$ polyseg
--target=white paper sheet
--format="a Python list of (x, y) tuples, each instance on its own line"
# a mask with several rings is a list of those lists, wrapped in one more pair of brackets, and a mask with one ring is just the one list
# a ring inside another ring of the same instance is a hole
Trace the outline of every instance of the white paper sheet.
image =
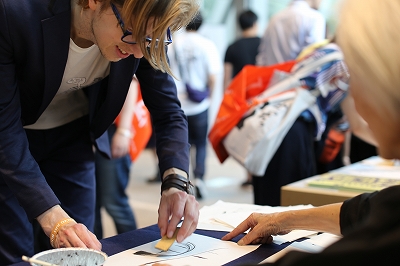
[(299, 251), (312, 253), (316, 253), (322, 251), (322, 247), (312, 245), (312, 244), (300, 242), (294, 242), (284, 249), (280, 251), (269, 257), (260, 263), (272, 263), (276, 261), (285, 255), (290, 251)]
[(326, 247), (332, 244), (342, 238), (342, 237), (327, 233), (324, 233), (320, 234), (310, 237), (311, 238), (306, 240), (303, 242), (307, 242), (317, 246), (324, 247)]
[(306, 237), (310, 237), (317, 234), (318, 233), (314, 231), (302, 230), (294, 230), (289, 233), (285, 235), (279, 235), (273, 236), (273, 243), (278, 244), (280, 244), (293, 241)]
[(160, 251), (154, 247), (159, 240), (148, 243), (119, 253), (109, 257), (104, 265), (105, 266), (120, 266), (149, 265), (168, 260), (166, 263), (176, 266), (181, 265), (222, 265), (253, 251), (260, 245), (244, 246), (239, 246), (235, 243), (230, 241), (224, 241), (209, 237), (196, 234), (193, 234), (181, 243), (175, 242), (167, 252)]
[[(255, 205), (251, 204), (231, 203), (225, 202), (220, 200), (212, 205), (202, 207), (200, 210), (199, 224), (206, 225), (211, 225), (210, 230), (214, 230), (212, 227), (213, 225), (218, 224), (224, 226), (228, 232), (238, 225), (252, 213), (254, 212), (263, 213), (270, 213), (309, 208), (314, 207), (311, 205), (300, 205), (284, 207), (275, 207)], [(202, 227), (204, 228), (196, 227), (200, 229), (208, 230), (207, 226)]]
[(332, 244), (342, 237), (327, 233), (323, 233), (316, 235), (312, 236), (308, 239), (300, 242), (294, 242), (284, 249), (262, 261), (261, 263), (268, 263), (266, 262), (272, 263), (276, 261), (290, 251), (294, 250), (299, 251), (305, 252), (316, 253), (321, 252), (325, 248)]
[[(200, 216), (198, 229), (225, 231), (230, 232), (236, 227), (252, 213), (254, 212), (263, 213), (270, 213), (311, 208), (314, 206), (310, 205), (300, 205), (284, 207), (276, 207), (264, 206), (249, 204), (229, 203), (221, 201), (217, 201), (216, 203), (210, 206), (205, 206), (200, 209)], [(274, 243), (279, 244), (296, 240), (301, 238), (310, 236), (317, 233), (316, 231), (298, 230), (294, 230), (288, 234), (274, 237)]]

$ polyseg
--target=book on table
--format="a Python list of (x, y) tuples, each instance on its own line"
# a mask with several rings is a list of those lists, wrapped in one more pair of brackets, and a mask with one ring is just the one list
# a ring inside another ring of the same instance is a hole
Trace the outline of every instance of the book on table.
[(326, 173), (321, 175), (317, 178), (308, 182), (308, 186), (325, 188), (329, 188), (341, 190), (347, 190), (365, 192), (370, 192), (380, 190), (392, 186), (396, 185), (400, 185), (400, 179), (360, 176), (336, 173)]

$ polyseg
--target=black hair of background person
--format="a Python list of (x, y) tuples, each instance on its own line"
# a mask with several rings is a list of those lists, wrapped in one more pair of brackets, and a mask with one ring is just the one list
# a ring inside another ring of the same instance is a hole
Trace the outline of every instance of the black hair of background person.
[(240, 14), (238, 21), (239, 19), (239, 24), (241, 28), (243, 31), (248, 29), (252, 27), (257, 21), (258, 20), (258, 16), (252, 11), (251, 10), (247, 10)]
[(200, 28), (201, 24), (202, 26), (203, 18), (200, 12), (191, 20), (191, 22), (186, 26), (186, 30), (192, 31), (196, 31)]

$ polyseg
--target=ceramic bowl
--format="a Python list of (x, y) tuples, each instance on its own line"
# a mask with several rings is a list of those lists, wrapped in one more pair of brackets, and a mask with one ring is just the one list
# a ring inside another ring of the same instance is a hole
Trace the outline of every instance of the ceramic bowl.
[[(36, 254), (31, 258), (40, 260), (61, 266), (98, 266), (103, 265), (108, 256), (103, 252), (91, 249), (81, 248), (60, 248), (44, 251)], [(42, 266), (34, 263), (31, 263), (32, 266)]]

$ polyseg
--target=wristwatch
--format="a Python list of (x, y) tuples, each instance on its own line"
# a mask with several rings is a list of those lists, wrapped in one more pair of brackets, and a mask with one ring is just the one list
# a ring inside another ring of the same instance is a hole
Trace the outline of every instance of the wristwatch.
[(195, 195), (194, 192), (194, 187), (192, 183), (191, 183), (189, 179), (182, 176), (174, 173), (175, 174), (170, 174), (165, 177), (162, 182), (161, 189), (161, 195), (163, 191), (173, 187), (185, 192), (190, 195)]

